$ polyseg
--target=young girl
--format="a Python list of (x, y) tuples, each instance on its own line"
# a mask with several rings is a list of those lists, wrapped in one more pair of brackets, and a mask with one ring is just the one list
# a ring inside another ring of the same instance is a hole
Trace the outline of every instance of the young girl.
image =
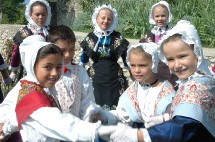
[[(130, 67), (131, 73), (135, 79), (135, 80), (122, 95), (119, 100), (117, 108), (111, 112), (115, 114), (118, 120), (131, 126), (140, 128), (141, 127), (150, 127), (158, 123), (169, 120), (169, 109), (175, 93), (173, 86), (167, 81), (162, 82), (156, 78), (155, 73), (157, 73), (157, 65), (159, 61), (157, 50), (157, 44), (153, 43), (144, 43), (140, 44), (134, 45), (128, 49), (127, 56), (127, 62)], [(156, 119), (151, 119), (156, 117)], [(109, 124), (111, 123), (109, 119)], [(156, 120), (153, 122), (151, 121)]]
[[(72, 115), (67, 113), (63, 114), (57, 100), (56, 96), (57, 95), (51, 92), (56, 92), (53, 90), (55, 84), (61, 76), (63, 64), (63, 54), (60, 48), (53, 44), (48, 43), (40, 36), (34, 35), (26, 38), (20, 46), (20, 51), (22, 63), (26, 70), (27, 76), (20, 80), (18, 84), (12, 89), (3, 103), (0, 107), (1, 122), (4, 122), (3, 128), (4, 136), (12, 132), (10, 131), (16, 131), (18, 121), (18, 128), (20, 131), (22, 138), (23, 142), (39, 142), (37, 141), (46, 142), (54, 142), (62, 140), (65, 141), (93, 141), (98, 136), (102, 137), (105, 134), (109, 134), (111, 129), (106, 129), (98, 123), (90, 123), (82, 121), (78, 118)], [(16, 113), (16, 117), (14, 117), (14, 110)], [(33, 48), (29, 48), (32, 46)]]
[(28, 4), (27, 6), (26, 4), (25, 16), (28, 22), (27, 26), (26, 26), (16, 33), (16, 34), (13, 38), (14, 43), (12, 56), (10, 66), (11, 71), (10, 77), (15, 81), (18, 68), (20, 64), (20, 57), (19, 50), (19, 46), (25, 38), (31, 35), (38, 35), (36, 34), (42, 35), (45, 39), (48, 34), (48, 29), (49, 29), (48, 25), (50, 24), (51, 16), (51, 9), (48, 2), (45, 0), (30, 0)]
[(210, 71), (206, 62), (203, 56), (202, 47), (198, 34), (195, 28), (191, 23), (187, 21), (181, 20), (177, 24), (167, 35), (161, 45), (160, 50), (160, 56), (163, 62), (168, 63), (169, 68), (172, 72), (178, 76), (179, 80), (179, 88), (176, 94), (172, 104), (171, 111), (172, 119), (166, 122), (159, 125), (154, 126), (149, 129), (132, 129), (119, 123), (117, 130), (111, 135), (111, 139), (118, 142), (124, 140), (128, 140), (130, 136), (128, 133), (133, 133), (136, 140), (148, 142), (150, 141), (157, 142), (180, 142), (178, 141), (201, 142), (203, 141), (208, 142), (215, 142), (215, 116), (214, 118), (215, 110), (215, 79), (211, 76)]
[[(12, 80), (9, 76), (7, 68), (8, 67), (5, 63), (3, 58), (1, 54), (0, 55), (0, 70), (3, 80), (6, 86), (7, 85), (8, 86), (12, 81)], [(1, 104), (4, 98), (1, 88), (0, 86), (0, 102)]]
[[(117, 15), (117, 11), (109, 5), (103, 5), (96, 8), (92, 16), (92, 20), (94, 28), (94, 31), (88, 34), (86, 38), (80, 43), (81, 48), (85, 51), (81, 58), (81, 62), (86, 63), (88, 62), (90, 57), (93, 60), (92, 71), (91, 70), (92, 75), (95, 99), (97, 104), (101, 106), (107, 106), (112, 109), (114, 109), (118, 102), (119, 97), (122, 90), (126, 88), (126, 86), (120, 85), (119, 76), (119, 71), (121, 73), (120, 66), (117, 62), (120, 56), (122, 57), (124, 62), (125, 66), (127, 66), (125, 61), (126, 57), (126, 53), (129, 42), (122, 37), (120, 33), (115, 31), (118, 23)], [(126, 80), (123, 81), (126, 82)]]
[[(172, 21), (172, 15), (170, 10), (169, 5), (166, 1), (159, 1), (158, 3), (154, 4), (151, 8), (149, 16), (149, 23), (156, 26), (154, 26), (154, 27), (144, 38), (140, 40), (140, 43), (145, 42), (153, 42), (158, 44), (162, 37), (167, 34), (170, 29), (172, 28), (169, 23)], [(166, 66), (161, 60), (158, 65), (158, 69), (157, 78), (161, 80), (169, 80), (172, 85), (175, 86), (176, 84), (176, 82), (174, 82), (178, 79), (174, 74), (170, 74), (167, 64)]]

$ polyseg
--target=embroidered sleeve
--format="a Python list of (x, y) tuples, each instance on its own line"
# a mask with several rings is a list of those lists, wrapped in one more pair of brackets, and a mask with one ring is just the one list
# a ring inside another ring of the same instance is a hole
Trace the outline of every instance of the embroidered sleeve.
[[(92, 33), (88, 34), (86, 38), (80, 43), (80, 47), (84, 50), (85, 54), (89, 57), (95, 62), (97, 61), (100, 56), (100, 53), (98, 52), (96, 52), (93, 50), (95, 45), (95, 40), (94, 40), (92, 35), (90, 34)], [(85, 58), (86, 60), (86, 57)]]

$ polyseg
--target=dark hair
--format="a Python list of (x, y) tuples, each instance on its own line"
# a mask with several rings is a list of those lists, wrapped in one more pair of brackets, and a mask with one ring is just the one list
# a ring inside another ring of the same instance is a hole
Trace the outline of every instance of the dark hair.
[(62, 56), (63, 58), (63, 53), (59, 47), (57, 45), (53, 44), (49, 44), (39, 49), (37, 54), (34, 66), (35, 67), (39, 60), (45, 58), (47, 55), (52, 54), (58, 54)]
[(51, 29), (49, 32), (48, 37), (47, 35), (47, 40), (50, 42), (55, 43), (59, 40), (61, 40), (71, 42), (76, 42), (76, 40), (75, 35), (71, 28), (68, 27), (64, 25), (59, 25), (57, 26), (56, 26), (52, 28)]
[(34, 12), (33, 11), (33, 7), (37, 6), (41, 6), (45, 8), (47, 12), (47, 7), (43, 2), (39, 1), (35, 1), (31, 6), (30, 9), (30, 13)]

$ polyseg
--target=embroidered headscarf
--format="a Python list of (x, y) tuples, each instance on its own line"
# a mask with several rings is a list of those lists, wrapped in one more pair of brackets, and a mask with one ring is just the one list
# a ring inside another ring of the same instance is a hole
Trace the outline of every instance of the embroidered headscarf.
[(141, 46), (144, 51), (152, 56), (152, 71), (155, 73), (157, 73), (157, 69), (159, 60), (158, 54), (157, 52), (158, 48), (157, 44), (156, 44), (152, 42), (148, 43), (139, 43), (135, 45), (131, 45), (127, 51), (127, 55), (126, 60), (129, 67), (130, 67), (130, 59), (129, 61), (130, 57), (130, 52), (132, 48), (137, 48), (135, 47)]
[(153, 12), (154, 8), (158, 5), (163, 5), (167, 8), (169, 16), (168, 19), (167, 23), (170, 23), (172, 20), (172, 16), (169, 5), (166, 1), (159, 1), (158, 3), (154, 4), (151, 8), (149, 15), (149, 23), (155, 25), (156, 23), (153, 18)]
[[(209, 64), (207, 60), (203, 58), (205, 57), (203, 55), (202, 45), (197, 31), (193, 25), (188, 21), (184, 20), (180, 20), (163, 38), (159, 43), (160, 46), (162, 46), (162, 42), (164, 41), (171, 36), (175, 34), (181, 34), (182, 36), (182, 40), (189, 45), (194, 45), (194, 51), (193, 51), (198, 59), (197, 67), (196, 71), (199, 71), (208, 75), (211, 75), (211, 73), (208, 67)], [(162, 61), (167, 64), (167, 61), (164, 55), (161, 47), (160, 49), (159, 47), (159, 56)]]
[[(38, 33), (41, 28), (43, 29), (43, 34), (44, 32), (47, 37), (48, 33), (47, 29), (49, 29), (49, 27), (48, 27), (50, 23), (52, 14), (51, 13), (51, 7), (50, 7), (48, 2), (45, 0), (30, 0), (30, 2), (26, 5), (25, 16), (26, 20), (28, 21), (28, 25), (27, 25), (29, 29), (31, 29), (34, 34), (38, 34)], [(30, 16), (31, 11), (31, 7), (34, 2), (37, 2), (35, 1), (39, 1), (45, 4), (47, 9), (48, 15), (45, 23), (43, 27), (39, 26), (34, 22)]]
[(36, 82), (34, 83), (39, 83), (36, 77), (34, 70), (34, 66), (38, 51), (40, 48), (49, 44), (51, 43), (45, 42), (45, 40), (42, 36), (38, 35), (32, 35), (23, 40), (23, 41), (20, 45), (19, 49), (20, 51), (20, 55), (22, 64), (24, 67), (27, 73), (26, 79), (29, 81)]

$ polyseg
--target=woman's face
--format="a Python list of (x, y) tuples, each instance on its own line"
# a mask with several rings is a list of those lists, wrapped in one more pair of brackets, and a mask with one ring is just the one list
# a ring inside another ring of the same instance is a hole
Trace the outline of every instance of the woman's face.
[(31, 19), (39, 26), (44, 26), (45, 23), (47, 19), (48, 15), (46, 8), (40, 5), (37, 5), (32, 7), (32, 11), (30, 15)]
[(96, 19), (98, 25), (103, 31), (107, 30), (110, 26), (113, 20), (112, 12), (108, 9), (104, 9), (100, 10), (100, 11)]
[(59, 54), (50, 54), (45, 57), (46, 58), (39, 59), (39, 60), (34, 68), (34, 71), (37, 78), (39, 82), (43, 87), (48, 88), (49, 88), (55, 85), (55, 84), (59, 79), (61, 75), (62, 71), (62, 63), (63, 57)]
[(196, 71), (197, 67), (198, 60), (192, 48), (181, 39), (178, 39), (173, 41), (173, 40), (168, 42), (164, 44), (163, 49), (164, 56), (166, 57), (168, 64), (169, 69), (176, 75), (179, 79), (184, 80), (191, 76)]

